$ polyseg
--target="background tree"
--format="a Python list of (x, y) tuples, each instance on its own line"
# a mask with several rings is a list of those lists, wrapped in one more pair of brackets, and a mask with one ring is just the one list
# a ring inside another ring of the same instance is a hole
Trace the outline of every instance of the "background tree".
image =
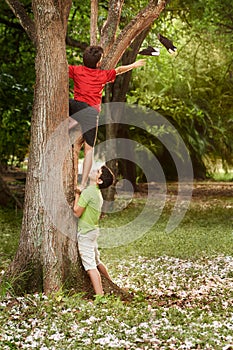
[(19, 165), (24, 159), (28, 151), (30, 136), (30, 123), (32, 106), (33, 92), (33, 87), (35, 78), (34, 69), (34, 48), (30, 40), (22, 27), (17, 20), (7, 4), (1, 1), (0, 22), (0, 42), (1, 46), (0, 59), (1, 64), (0, 73), (0, 80), (1, 84), (0, 93), (0, 173), (1, 183), (0, 200), (1, 204), (6, 206), (10, 204), (22, 205), (17, 197), (4, 182), (3, 176), (9, 167), (14, 167)]
[[(232, 136), (233, 128), (233, 113), (231, 99), (233, 90), (232, 69), (232, 28), (233, 7), (227, 0), (222, 7), (215, 1), (210, 0), (206, 2), (185, 2), (185, 8), (183, 1), (172, 1), (167, 12), (165, 11), (159, 24), (153, 27), (144, 44), (152, 43), (159, 29), (165, 27), (164, 32), (173, 39), (178, 49), (177, 57), (172, 58), (162, 51), (159, 58), (149, 58), (143, 73), (139, 72), (132, 81), (133, 85), (128, 96), (128, 101), (132, 103), (138, 103), (157, 111), (171, 121), (182, 136), (190, 152), (196, 178), (205, 178), (208, 173), (208, 164), (210, 160), (215, 164), (220, 158), (226, 170), (233, 164), (232, 152), (233, 148)], [(158, 153), (158, 141), (152, 145), (148, 145), (158, 157), (165, 170), (165, 173), (173, 179), (175, 178), (175, 168), (172, 164), (166, 151), (160, 147)], [(150, 78), (154, 75), (155, 79)]]
[[(47, 293), (58, 289), (72, 279), (73, 287), (75, 279), (77, 290), (83, 289), (82, 281), (84, 274), (78, 262), (76, 240), (72, 237), (65, 236), (53, 224), (43, 208), (42, 187), (42, 175), (41, 160), (47, 143), (54, 130), (68, 118), (68, 80), (65, 42), (68, 16), (71, 8), (71, 1), (53, 1), (33, 0), (30, 15), (22, 4), (15, 0), (5, 0), (16, 16), (34, 44), (36, 49), (35, 69), (36, 77), (31, 132), (30, 153), (26, 187), (25, 204), (21, 235), (18, 250), (8, 272), (8, 277), (24, 276), (13, 285), (22, 291), (29, 291), (42, 290)], [(109, 13), (101, 34), (100, 42), (107, 52), (103, 67), (110, 68), (115, 66), (131, 42), (157, 18), (166, 5), (166, 1), (151, 1), (117, 34), (123, 1), (111, 0), (109, 4)], [(63, 166), (65, 196), (69, 199), (73, 192), (71, 152)], [(64, 208), (58, 206), (58, 201), (63, 192), (57, 193), (50, 187), (49, 194), (54, 200), (54, 210), (63, 213)], [(75, 236), (75, 220), (71, 218), (67, 222), (67, 232), (71, 225)], [(64, 142), (69, 142), (68, 135), (68, 130), (60, 136)], [(109, 36), (107, 41), (101, 41), (107, 32)], [(55, 149), (53, 155), (60, 151)]]

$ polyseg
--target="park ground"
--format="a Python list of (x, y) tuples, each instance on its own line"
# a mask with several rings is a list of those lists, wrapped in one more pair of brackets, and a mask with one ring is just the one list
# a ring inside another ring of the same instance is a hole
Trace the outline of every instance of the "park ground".
[[(0, 300), (0, 348), (5, 350), (20, 349), (61, 350), (65, 349), (96, 350), (104, 349), (131, 350), (149, 350), (153, 349), (164, 350), (198, 349), (205, 350), (233, 350), (233, 344), (233, 182), (195, 182), (191, 203), (183, 220), (173, 232), (168, 234), (164, 230), (176, 198), (177, 184), (173, 183), (168, 184), (166, 205), (158, 221), (143, 237), (127, 245), (108, 249), (101, 249), (102, 259), (106, 264), (115, 283), (133, 293), (133, 299), (129, 302), (122, 301), (112, 295), (99, 299), (91, 300), (80, 294), (76, 294), (71, 291), (61, 291), (48, 297), (41, 293), (16, 297), (9, 286), (2, 293)], [(0, 209), (0, 270), (3, 275), (17, 247), (22, 215), (20, 211)], [(105, 216), (101, 221), (102, 226), (118, 226), (120, 217), (122, 223), (133, 219), (136, 212), (140, 211), (146, 199), (145, 186), (141, 186), (141, 190), (122, 212)], [(20, 179), (16, 181), (8, 181), (23, 193), (24, 182)]]

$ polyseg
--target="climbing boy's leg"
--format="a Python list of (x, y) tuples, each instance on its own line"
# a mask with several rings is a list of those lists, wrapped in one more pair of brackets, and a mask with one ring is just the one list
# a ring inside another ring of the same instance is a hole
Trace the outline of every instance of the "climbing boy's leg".
[(78, 188), (77, 187), (78, 181), (78, 166), (79, 156), (80, 150), (83, 144), (83, 140), (76, 140), (78, 141), (74, 142), (72, 149), (73, 155), (73, 159), (74, 177), (74, 189)]
[(79, 124), (78, 123), (78, 122), (74, 119), (70, 117), (69, 118), (69, 130), (70, 130)]
[[(83, 136), (84, 142), (84, 157), (83, 168), (82, 179), (81, 184), (77, 187), (82, 191), (86, 187), (90, 171), (92, 166), (93, 160), (93, 148), (95, 144), (97, 135), (98, 125), (98, 111), (94, 108), (93, 108), (82, 102), (75, 101), (75, 108), (78, 109), (79, 107), (79, 111), (73, 114), (72, 115), (71, 120), (69, 125), (69, 129), (72, 128), (75, 130), (75, 124), (78, 120), (79, 125), (80, 124)], [(72, 111), (72, 108), (69, 109)], [(73, 110), (74, 112), (74, 107)]]
[(85, 141), (84, 144), (84, 158), (82, 174), (82, 178), (81, 183), (79, 187), (81, 191), (86, 187), (89, 175), (93, 162), (94, 148), (91, 146)]

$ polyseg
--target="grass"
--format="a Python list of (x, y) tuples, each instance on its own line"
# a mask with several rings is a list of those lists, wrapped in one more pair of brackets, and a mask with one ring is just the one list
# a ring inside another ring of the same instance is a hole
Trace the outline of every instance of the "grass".
[[(187, 258), (191, 259), (219, 254), (233, 255), (233, 197), (218, 199), (211, 198), (205, 198), (192, 200), (190, 208), (187, 212), (183, 220), (177, 228), (172, 233), (166, 233), (165, 229), (171, 209), (174, 204), (170, 203), (167, 204), (164, 212), (157, 223), (140, 239), (135, 241), (130, 244), (114, 249), (106, 250), (105, 254), (109, 255), (108, 259), (125, 257), (141, 255), (151, 257), (165, 255), (176, 257), (183, 259)], [(128, 221), (133, 220), (135, 213), (139, 211), (139, 206), (143, 207), (143, 202), (134, 201), (129, 207), (125, 213), (121, 213), (120, 223), (124, 222), (124, 219)], [(117, 213), (109, 217), (106, 224), (116, 228), (119, 224), (119, 217)], [(106, 225), (103, 222), (102, 226)]]
[(22, 217), (22, 213), (23, 212), (14, 210), (2, 208), (0, 206), (0, 268), (4, 261), (7, 261), (12, 259), (17, 248), (19, 237)]
[[(105, 349), (130, 350), (173, 349), (231, 350), (233, 346), (233, 232), (232, 224), (233, 199), (229, 196), (216, 198), (210, 197), (194, 198), (181, 224), (170, 234), (164, 232), (173, 203), (169, 201), (157, 223), (143, 236), (129, 244), (112, 249), (101, 249), (102, 259), (106, 264), (114, 281), (120, 286), (134, 291), (135, 296), (132, 302), (125, 303), (113, 296), (93, 301), (87, 300), (80, 295), (70, 295), (62, 291), (53, 295), (47, 296), (41, 294), (27, 295), (23, 297), (5, 296), (0, 297), (0, 348), (5, 350), (12, 349), (38, 349), (42, 350), (65, 349), (96, 350)], [(12, 211), (0, 210), (0, 269), (2, 273), (11, 259), (16, 248), (19, 235), (21, 215)], [(105, 217), (101, 222), (102, 226), (118, 227), (120, 223), (129, 222), (143, 209), (144, 199), (136, 199), (131, 202), (125, 210)]]
[(230, 172), (220, 172), (212, 174), (211, 177), (214, 179), (212, 180), (219, 181), (231, 181), (232, 183), (233, 179), (233, 171), (228, 171)]

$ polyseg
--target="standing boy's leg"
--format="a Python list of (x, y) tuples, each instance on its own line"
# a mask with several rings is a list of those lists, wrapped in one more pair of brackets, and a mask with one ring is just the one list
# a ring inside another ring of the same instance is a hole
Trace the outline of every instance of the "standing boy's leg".
[(102, 273), (105, 277), (111, 281), (111, 278), (106, 267), (103, 263), (101, 263), (97, 265), (97, 267), (100, 273)]
[(87, 272), (89, 276), (94, 289), (96, 295), (104, 295), (101, 278), (99, 271), (96, 269), (91, 269), (87, 271)]
[[(83, 235), (78, 233), (78, 246), (79, 252), (85, 271), (87, 272), (93, 286), (95, 293), (96, 294), (103, 295), (104, 293), (103, 291), (101, 277), (99, 272), (96, 266), (96, 253), (97, 251), (99, 257), (97, 242), (98, 230), (92, 230), (94, 231), (90, 231)], [(99, 259), (98, 261), (98, 265), (100, 263)]]

